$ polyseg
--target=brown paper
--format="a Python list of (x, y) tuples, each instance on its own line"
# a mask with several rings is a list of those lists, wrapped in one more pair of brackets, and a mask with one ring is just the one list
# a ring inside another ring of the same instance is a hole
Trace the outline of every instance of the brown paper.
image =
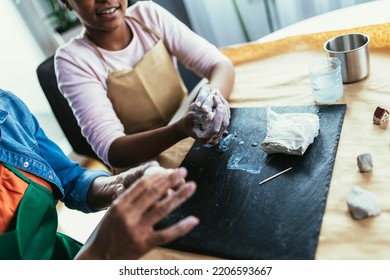
[[(373, 124), (373, 115), (377, 106), (390, 110), (390, 24), (380, 24), (345, 30), (294, 36), (272, 42), (245, 45), (240, 47), (226, 48), (222, 51), (229, 56), (235, 64), (236, 77), (234, 89), (229, 101), (232, 107), (279, 105), (309, 105), (314, 104), (309, 81), (308, 66), (311, 61), (325, 55), (322, 45), (331, 37), (350, 32), (362, 32), (371, 36), (370, 48), (371, 72), (367, 78), (355, 83), (344, 85), (344, 97), (336, 103), (346, 103), (347, 107), (324, 216), (316, 255), (316, 259), (390, 259), (390, 154), (390, 127)], [(371, 192), (378, 198), (382, 212), (380, 216), (355, 221), (348, 212), (347, 198), (355, 184)], [(357, 156), (363, 153), (371, 153), (374, 166), (372, 172), (360, 173), (357, 164)], [(175, 153), (170, 152), (175, 158), (168, 164), (172, 167), (172, 162), (179, 164), (188, 150), (188, 141), (182, 148), (180, 143), (174, 147)]]

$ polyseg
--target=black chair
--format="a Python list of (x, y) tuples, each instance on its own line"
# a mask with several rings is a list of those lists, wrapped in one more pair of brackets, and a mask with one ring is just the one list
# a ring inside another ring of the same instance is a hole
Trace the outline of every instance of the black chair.
[(40, 85), (46, 97), (57, 120), (60, 126), (74, 151), (75, 152), (81, 155), (93, 158), (101, 161), (95, 153), (85, 138), (81, 133), (81, 130), (73, 113), (67, 101), (59, 91), (54, 66), (54, 55), (48, 58), (38, 66), (36, 71)]

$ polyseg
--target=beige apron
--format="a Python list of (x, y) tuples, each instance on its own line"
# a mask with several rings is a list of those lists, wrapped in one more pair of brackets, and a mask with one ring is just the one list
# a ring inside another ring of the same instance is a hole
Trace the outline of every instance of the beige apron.
[[(165, 46), (163, 40), (159, 34), (155, 31), (146, 26), (136, 18), (129, 17), (148, 31), (156, 36), (158, 40), (155, 46), (146, 53), (138, 64), (133, 69), (119, 70), (111, 70), (103, 55), (96, 46), (92, 42), (92, 45), (97, 52), (108, 69), (107, 88), (107, 94), (118, 117), (124, 126), (127, 135), (154, 129), (167, 125), (189, 93), (174, 66), (171, 56)], [(112, 174), (118, 174), (129, 169), (132, 166), (125, 168), (111, 168)], [(165, 156), (159, 156), (157, 159), (162, 166), (170, 166), (166, 161)]]
[(147, 52), (138, 64), (133, 69), (121, 70), (111, 70), (108, 64), (101, 53), (95, 45), (94, 47), (109, 70), (107, 81), (107, 87), (108, 97), (112, 102), (114, 110), (124, 126), (126, 135), (150, 130), (167, 125), (170, 120), (178, 109), (188, 93), (181, 78), (178, 74), (173, 64), (172, 59), (164, 44), (163, 39), (154, 31), (135, 18), (131, 18), (145, 29), (156, 36), (158, 40), (157, 44)]

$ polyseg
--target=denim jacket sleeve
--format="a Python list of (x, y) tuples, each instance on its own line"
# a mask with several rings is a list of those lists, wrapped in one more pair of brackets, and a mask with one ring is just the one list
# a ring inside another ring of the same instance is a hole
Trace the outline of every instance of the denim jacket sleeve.
[(64, 191), (64, 198), (62, 199), (67, 207), (85, 212), (92, 212), (87, 203), (87, 195), (89, 187), (94, 179), (100, 176), (108, 176), (109, 174), (104, 171), (100, 171), (88, 170), (79, 166), (77, 163), (71, 161), (54, 142), (49, 139), (39, 125), (34, 116), (32, 116), (37, 124), (37, 130), (35, 136), (39, 147), (40, 155), (50, 166), (59, 179)]
[(37, 129), (35, 137), (39, 146), (40, 155), (50, 166), (59, 179), (64, 191), (64, 196), (63, 200), (66, 206), (72, 209), (76, 209), (87, 213), (91, 211), (87, 203), (87, 195), (89, 187), (95, 178), (102, 176), (109, 176), (108, 172), (102, 171), (88, 170), (79, 166), (77, 163), (71, 161), (54, 142), (49, 139), (41, 128), (37, 125)]

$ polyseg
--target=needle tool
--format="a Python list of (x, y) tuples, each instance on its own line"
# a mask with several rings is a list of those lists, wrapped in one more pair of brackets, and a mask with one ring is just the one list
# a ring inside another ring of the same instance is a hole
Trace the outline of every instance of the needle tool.
[(288, 171), (292, 169), (292, 167), (290, 167), (286, 169), (266, 179), (260, 182), (259, 181), (259, 185), (261, 185), (279, 176)]

